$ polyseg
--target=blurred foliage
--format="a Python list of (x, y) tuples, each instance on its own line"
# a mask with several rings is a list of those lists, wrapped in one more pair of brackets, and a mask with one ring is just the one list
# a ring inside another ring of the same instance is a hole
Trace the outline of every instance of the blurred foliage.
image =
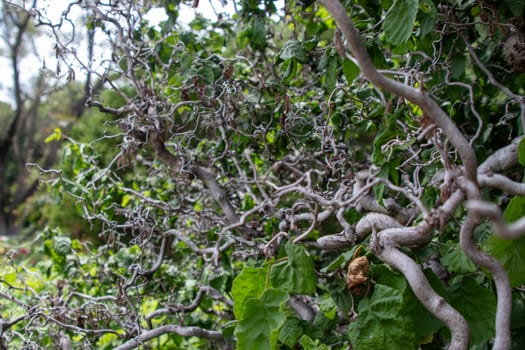
[[(420, 304), (404, 278), (371, 254), (366, 239), (349, 251), (323, 251), (314, 244), (318, 237), (343, 231), (342, 220), (354, 226), (365, 214), (349, 204), (338, 218), (334, 211), (321, 222), (291, 218), (322, 213), (341, 188), (355, 182), (356, 172), (371, 168), (380, 180), (371, 190), (381, 206), (391, 199), (408, 208), (413, 204), (395, 185), (412, 191), (429, 211), (441, 204), (444, 189), (436, 182), (444, 167), (434, 141), (443, 146), (452, 162), (457, 162), (457, 154), (440, 134), (434, 140), (420, 136), (429, 123), (416, 105), (371, 87), (349, 55), (341, 56), (335, 24), (325, 9), (316, 3), (287, 1), (282, 11), (274, 1), (241, 0), (233, 17), (223, 14), (216, 21), (199, 16), (185, 25), (179, 24), (178, 1), (159, 1), (148, 4), (165, 8), (166, 20), (154, 25), (141, 20), (133, 23), (126, 45), (113, 45), (111, 85), (93, 98), (107, 109), (90, 108), (71, 127), (44, 130), (49, 142), (61, 142), (61, 156), (55, 170), (41, 171), (42, 192), (27, 203), (27, 230), (35, 232), (29, 243), (3, 243), (0, 267), (2, 342), (11, 349), (54, 348), (65, 342), (79, 349), (113, 349), (139, 336), (140, 332), (171, 324), (217, 331), (224, 337), (224, 342), (170, 332), (155, 338), (143, 346), (158, 349), (209, 349), (235, 347), (239, 349), (440, 349), (446, 347), (450, 332)], [(522, 133), (518, 103), (493, 84), (482, 68), (489, 68), (493, 78), (521, 97), (524, 93), (525, 73), (515, 71), (505, 62), (500, 48), (509, 35), (507, 21), (522, 14), (525, 1), (356, 0), (344, 2), (376, 66), (386, 74), (425, 90), (434, 98), (474, 146), (480, 162)], [(460, 207), (452, 220), (442, 225), (429, 244), (405, 252), (424, 267), (437, 259), (447, 272), (443, 277), (428, 269), (424, 270), (433, 288), (464, 315), (471, 328), (471, 349), (488, 349), (494, 335), (495, 293), (491, 277), (468, 260), (460, 248), (458, 233), (466, 211)], [(503, 262), (514, 288), (512, 321), (513, 349), (525, 348), (524, 255), (523, 239), (512, 241), (495, 238), (489, 225), (480, 225), (475, 233), (480, 246)], [(484, 198), (502, 207), (509, 223), (525, 216), (524, 198), (486, 189)], [(352, 294), (345, 283), (346, 265), (358, 255), (365, 256), (371, 265), (361, 293)], [(42, 111), (68, 121), (67, 106), (61, 102), (79, 89), (50, 95)], [(198, 171), (207, 168), (226, 195), (216, 198)], [(292, 296), (299, 296), (315, 312), (310, 320), (291, 306)], [(151, 138), (158, 137), (178, 162), (178, 168), (166, 162)], [(227, 211), (221, 200), (230, 202), (243, 225), (228, 227)], [(113, 39), (108, 20), (88, 24)], [(516, 165), (507, 175), (521, 183), (524, 163)], [(11, 113), (8, 105), (0, 105), (0, 123)], [(132, 5), (128, 18), (139, 18), (143, 9)], [(119, 12), (101, 3), (98, 8), (113, 17)], [(300, 244), (293, 240), (306, 232)]]

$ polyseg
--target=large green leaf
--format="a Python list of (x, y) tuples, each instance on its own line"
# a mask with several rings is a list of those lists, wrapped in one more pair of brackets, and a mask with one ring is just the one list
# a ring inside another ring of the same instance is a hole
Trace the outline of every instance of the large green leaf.
[(411, 320), (404, 311), (404, 305), (403, 294), (400, 290), (381, 284), (376, 284), (374, 294), (369, 298), (363, 299), (359, 304), (358, 312), (359, 316), (357, 320), (349, 325), (349, 337), (355, 349), (364, 350), (388, 349), (395, 350), (406, 350), (415, 348), (415, 339), (414, 332), (411, 331), (413, 324)]
[[(442, 327), (442, 323), (429, 313), (417, 299), (413, 293), (404, 277), (394, 272), (385, 265), (379, 265), (374, 268), (373, 277), (377, 283), (371, 297), (363, 299), (359, 304), (359, 316), (356, 322), (351, 323), (349, 335), (353, 345), (358, 349), (414, 349), (419, 341), (430, 338)], [(443, 295), (445, 291), (433, 273), (426, 271), (426, 275), (433, 287)]]
[(516, 240), (508, 240), (492, 235), (487, 240), (485, 244), (485, 248), (489, 254), (493, 256), (500, 261), (503, 266), (508, 273), (511, 285), (514, 287), (525, 284), (525, 237), (522, 237)]
[(435, 26), (435, 22), (437, 14), (437, 9), (432, 0), (423, 0), (419, 2), (420, 16), (418, 18), (420, 30), (420, 36), (423, 37), (432, 31)]
[(395, 45), (403, 45), (408, 39), (411, 36), (419, 4), (419, 0), (397, 0), (389, 10), (386, 15), (383, 25), (384, 33), (385, 31), (386, 40)]
[(279, 328), (283, 325), (286, 319), (286, 315), (282, 310), (282, 306), (289, 297), (287, 293), (281, 289), (269, 289), (264, 292), (261, 298), (250, 298), (247, 300), (240, 316), (240, 320), (235, 330), (235, 334), (237, 338), (237, 350), (249, 350), (256, 349), (261, 350), (272, 349), (276, 349), (279, 332)]
[(450, 303), (465, 317), (469, 324), (471, 337), (471, 346), (478, 345), (494, 337), (495, 331), (496, 297), (492, 291), (483, 287), (475, 280), (471, 278), (464, 278), (449, 288)]
[(504, 219), (508, 222), (513, 222), (519, 219), (525, 215), (525, 197), (513, 197), (509, 202), (507, 206), (504, 211), (503, 215)]
[(297, 318), (289, 317), (281, 328), (279, 335), (279, 341), (290, 348), (294, 348), (294, 347), (298, 342), (304, 332), (302, 325), (302, 321)]
[(315, 280), (316, 282), (314, 267), (312, 260), (303, 247), (288, 242), (285, 247), (287, 258), (285, 261), (273, 265), (270, 275), (272, 286), (281, 288), (292, 294), (312, 294), (315, 290)]
[(333, 90), (335, 88), (337, 80), (337, 78), (338, 58), (334, 55), (329, 55), (327, 59), (326, 70), (324, 85), (325, 89), (329, 92)]
[(525, 3), (525, 1), (521, 0), (504, 0), (504, 1), (507, 5), (511, 11), (514, 16), (522, 16), (523, 14), (524, 7)]
[[(516, 240), (508, 240), (492, 235), (486, 240), (485, 245), (486, 251), (500, 261), (509, 275), (510, 282), (513, 287), (525, 284), (525, 237), (522, 237)], [(503, 214), (504, 219), (510, 223), (515, 221), (522, 217), (525, 213), (525, 197), (514, 197), (509, 202)]]
[(234, 314), (237, 319), (241, 319), (244, 312), (245, 305), (250, 298), (259, 298), (263, 293), (265, 289), (265, 283), (267, 271), (267, 268), (262, 268), (244, 267), (241, 273), (234, 279), (232, 287), (232, 295), (234, 302)]
[(512, 329), (525, 328), (525, 296), (520, 293), (516, 291), (512, 295), (512, 313), (511, 317), (512, 325)]

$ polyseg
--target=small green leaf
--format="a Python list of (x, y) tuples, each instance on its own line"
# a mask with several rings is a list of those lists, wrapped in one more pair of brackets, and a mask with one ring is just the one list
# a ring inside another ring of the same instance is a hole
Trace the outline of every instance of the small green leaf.
[(286, 60), (283, 64), (283, 68), (285, 71), (282, 78), (282, 82), (285, 84), (289, 84), (292, 79), (294, 78), (297, 73), (298, 69), (298, 64), (296, 59), (292, 58), (288, 60)]
[(193, 209), (197, 212), (201, 212), (204, 209), (203, 204), (201, 200), (197, 200), (194, 205)]
[(327, 345), (322, 343), (317, 339), (313, 340), (307, 335), (303, 335), (300, 339), (300, 344), (304, 350), (328, 350), (331, 348)]
[(345, 76), (348, 83), (351, 84), (354, 80), (359, 74), (360, 70), (358, 66), (352, 61), (346, 58), (343, 63), (343, 73)]
[(53, 133), (47, 137), (44, 141), (45, 143), (49, 143), (53, 141), (57, 141), (61, 140), (62, 137), (61, 130), (60, 128), (55, 128), (53, 131)]
[(335, 303), (333, 299), (329, 298), (329, 299), (322, 300), (319, 304), (320, 311), (323, 312), (324, 316), (328, 319), (330, 320), (334, 320), (337, 315), (337, 308)]
[[(14, 285), (16, 281), (17, 277), (17, 274), (16, 269), (12, 268), (14, 267), (7, 266), (6, 270), (3, 271), (2, 270), (1, 280), (2, 280), (10, 284), (10, 285)], [(11, 272), (6, 272), (7, 269), (9, 271)]]
[(292, 294), (311, 294), (315, 292), (315, 281), (316, 281), (313, 263), (311, 258), (306, 252), (303, 247), (288, 242), (285, 247), (288, 258), (284, 261), (273, 265), (271, 271), (270, 275), (272, 286), (281, 288)]
[(210, 85), (214, 83), (215, 82), (215, 78), (213, 68), (208, 65), (204, 65), (201, 69), (198, 70), (198, 75), (203, 78), (206, 84)]
[(282, 310), (282, 306), (290, 296), (282, 289), (269, 289), (264, 292), (261, 298), (249, 298), (246, 302), (238, 324), (235, 330), (235, 334), (237, 338), (237, 350), (250, 350), (254, 349), (263, 350), (271, 350), (277, 348), (277, 342), (280, 328), (284, 323), (286, 319), (286, 315)]
[(386, 36), (386, 40), (395, 45), (402, 45), (406, 43), (412, 33), (415, 20), (419, 4), (419, 0), (396, 0), (396, 1), (386, 14), (383, 26)]
[(329, 56), (327, 63), (326, 70), (324, 86), (327, 91), (332, 91), (335, 87), (337, 79), (337, 71), (338, 61), (336, 56)]
[(56, 253), (61, 256), (64, 256), (70, 253), (71, 253), (72, 248), (71, 247), (71, 241), (69, 237), (61, 236), (57, 236), (56, 238), (55, 236), (53, 243), (53, 247)]
[(359, 245), (355, 245), (352, 249), (341, 254), (327, 266), (321, 269), (322, 274), (323, 273), (329, 273), (338, 270), (342, 269), (346, 266), (353, 256), (355, 251), (358, 246)]
[(471, 273), (477, 270), (476, 266), (466, 256), (463, 252), (459, 244), (458, 244), (450, 252), (443, 256), (440, 260), (444, 267), (446, 267), (450, 272), (463, 273)]
[(129, 194), (125, 194), (122, 198), (121, 203), (121, 207), (125, 208), (131, 199), (131, 196)]
[(279, 58), (284, 61), (291, 58), (295, 58), (299, 63), (305, 63), (307, 58), (306, 53), (303, 47), (300, 42), (296, 41), (287, 41), (284, 46), (279, 53)]
[(276, 131), (274, 130), (269, 130), (266, 134), (266, 141), (271, 144), (275, 142), (276, 138)]

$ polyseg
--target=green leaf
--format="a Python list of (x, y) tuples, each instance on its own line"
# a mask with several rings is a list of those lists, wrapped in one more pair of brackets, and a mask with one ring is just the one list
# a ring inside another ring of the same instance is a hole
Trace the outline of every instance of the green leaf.
[(238, 44), (243, 48), (249, 44), (254, 50), (262, 50), (266, 47), (266, 43), (267, 29), (264, 23), (261, 19), (254, 18), (251, 22), (250, 26), (239, 32), (237, 39)]
[(354, 301), (350, 292), (349, 294), (347, 288), (345, 281), (342, 279), (336, 279), (326, 284), (329, 289), (331, 297), (336, 304), (340, 311), (347, 315), (351, 311), (354, 306)]
[(325, 88), (328, 92), (332, 91), (335, 87), (337, 79), (337, 71), (338, 61), (336, 56), (329, 56), (327, 63), (326, 70), (324, 86)]
[(252, 23), (251, 28), (251, 38), (250, 44), (253, 49), (258, 50), (263, 50), (266, 46), (267, 29), (263, 21), (259, 19), (255, 19)]
[(405, 44), (410, 36), (411, 36), (419, 4), (419, 0), (397, 0), (387, 13), (383, 25), (384, 33), (385, 31), (386, 40), (395, 45), (401, 45)]
[(524, 8), (525, 2), (522, 0), (504, 0), (504, 1), (507, 5), (507, 6), (510, 10), (512, 12), (513, 16), (522, 16)]
[(413, 322), (404, 310), (403, 292), (397, 289), (381, 284), (377, 284), (372, 296), (368, 298), (364, 298), (359, 304), (358, 311), (359, 318), (350, 324), (349, 331), (349, 338), (356, 349), (365, 350), (387, 349), (394, 350), (402, 350), (415, 349), (415, 338), (413, 330)]
[[(414, 299), (415, 306), (411, 312), (412, 318), (414, 321), (414, 331), (419, 343), (424, 339), (427, 339), (444, 326), (444, 324), (429, 312), (414, 295), (413, 301)], [(427, 279), (430, 283), (433, 289), (441, 296), (445, 298), (447, 297), (445, 288), (439, 279), (429, 267), (424, 272)]]
[(284, 61), (291, 58), (295, 58), (299, 63), (305, 63), (307, 58), (306, 53), (303, 47), (300, 42), (296, 41), (287, 41), (284, 46), (279, 53), (279, 58)]
[(494, 337), (495, 331), (496, 298), (493, 292), (483, 287), (475, 280), (471, 278), (464, 278), (449, 288), (450, 301), (453, 307), (465, 317), (469, 324), (471, 339), (471, 346), (476, 346)]
[(126, 207), (128, 203), (129, 203), (132, 198), (129, 194), (126, 194), (122, 197), (121, 202), (121, 207)]
[(345, 59), (343, 63), (343, 73), (349, 85), (350, 85), (359, 74), (360, 70), (358, 66), (352, 61), (346, 58)]
[(72, 250), (71, 245), (71, 240), (69, 237), (61, 236), (57, 236), (56, 238), (55, 236), (53, 243), (53, 247), (56, 253), (61, 256), (65, 256), (70, 253), (71, 253)]
[(17, 274), (16, 269), (10, 266), (6, 266), (5, 270), (2, 271), (2, 276), (1, 274), (0, 280), (2, 280), (12, 285), (14, 285), (16, 281), (17, 277)]
[[(508, 274), (512, 286), (514, 287), (525, 283), (525, 236), (515, 240), (508, 240), (502, 239), (496, 236), (492, 236), (487, 239), (485, 247), (488, 252), (501, 262)], [(525, 215), (525, 197), (515, 197), (510, 200), (504, 211), (503, 216), (506, 221), (510, 223), (519, 219)], [(519, 148), (519, 158), (523, 153), (522, 146), (523, 142), (521, 142)]]
[(237, 350), (249, 350), (256, 349), (260, 350), (273, 349), (277, 348), (278, 333), (280, 328), (284, 323), (286, 319), (286, 315), (282, 310), (282, 305), (285, 303), (289, 296), (286, 292), (281, 289), (269, 289), (264, 292), (261, 298), (249, 298), (246, 303), (241, 315), (239, 323), (234, 331), (237, 338)]
[(511, 316), (512, 322), (512, 329), (522, 328), (525, 327), (525, 299), (521, 292), (514, 292), (512, 295), (512, 318)]
[(304, 350), (328, 350), (331, 348), (327, 345), (322, 343), (317, 339), (315, 340), (311, 339), (308, 335), (303, 335), (300, 340), (300, 344)]
[(319, 304), (320, 311), (323, 312), (324, 316), (328, 319), (330, 320), (334, 320), (337, 315), (337, 308), (335, 303), (333, 299), (329, 298), (329, 299), (322, 300)]
[(276, 138), (276, 131), (274, 130), (269, 130), (266, 134), (266, 141), (271, 144), (275, 142)]
[(323, 273), (328, 273), (333, 272), (337, 270), (344, 269), (345, 267), (354, 255), (354, 253), (358, 245), (355, 245), (352, 249), (341, 254), (327, 266), (321, 269), (322, 274)]
[(271, 271), (270, 275), (272, 286), (281, 288), (292, 294), (311, 294), (315, 292), (315, 280), (316, 282), (314, 267), (311, 257), (308, 255), (303, 247), (288, 242), (285, 247), (287, 255), (287, 259), (284, 261), (273, 265)]
[(283, 64), (283, 68), (285, 71), (282, 78), (282, 82), (285, 84), (289, 84), (292, 79), (294, 78), (297, 73), (298, 69), (298, 64), (296, 59), (292, 58), (288, 60), (286, 60)]
[(421, 0), (419, 4), (420, 14), (419, 22), (420, 26), (420, 36), (421, 38), (425, 36), (432, 31), (435, 26), (435, 21), (437, 14), (437, 10), (435, 4), (430, 0)]
[(302, 325), (302, 321), (296, 318), (289, 317), (284, 324), (280, 330), (279, 337), (279, 341), (290, 348), (294, 348), (294, 347), (298, 342), (304, 332)]
[(237, 319), (241, 319), (241, 316), (244, 312), (245, 305), (250, 298), (259, 298), (263, 293), (265, 289), (265, 285), (267, 270), (267, 268), (262, 268), (244, 267), (241, 273), (233, 280), (232, 289), (232, 295), (234, 302), (234, 314)]
[(61, 129), (60, 128), (56, 128), (52, 131), (54, 132), (48, 136), (44, 141), (45, 143), (49, 143), (53, 141), (57, 141), (62, 139)]
[(459, 55), (454, 57), (451, 60), (451, 75), (454, 79), (458, 79), (462, 77), (465, 73), (466, 65), (467, 62), (465, 56), (461, 55), (460, 57)]
[(450, 272), (463, 273), (471, 273), (477, 270), (477, 268), (474, 264), (464, 253), (459, 244), (457, 244), (450, 252), (443, 256), (440, 260), (444, 267), (446, 267)]
[(525, 215), (525, 197), (513, 197), (509, 202), (507, 206), (504, 211), (503, 216), (506, 221), (510, 223), (515, 221), (519, 219)]
[[(374, 266), (373, 277), (377, 284), (372, 295), (368, 298), (363, 299), (359, 304), (358, 309), (359, 318), (350, 325), (350, 338), (357, 349), (414, 349), (419, 341), (429, 338), (444, 325), (432, 315), (424, 307), (415, 296), (404, 277), (394, 272), (385, 265)], [(434, 289), (438, 291), (442, 297), (445, 293), (442, 285), (433, 273), (426, 271), (426, 275)]]
[[(385, 183), (379, 183), (373, 187), (375, 197), (380, 204), (383, 204), (383, 198), (385, 187)], [(390, 168), (390, 164), (386, 163), (388, 164), (383, 165), (378, 175), (381, 178), (387, 179), (389, 178)]]
[(525, 284), (525, 236), (515, 240), (508, 240), (492, 235), (486, 241), (485, 248), (488, 253), (500, 261), (507, 272), (510, 280), (511, 286), (514, 287)]
[(525, 138), (521, 140), (518, 146), (518, 161), (520, 165), (524, 166), (525, 164)]

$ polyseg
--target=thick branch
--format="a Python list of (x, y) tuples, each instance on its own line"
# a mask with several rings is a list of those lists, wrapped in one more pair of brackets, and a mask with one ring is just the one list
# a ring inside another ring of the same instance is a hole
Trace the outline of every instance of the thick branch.
[(469, 342), (469, 330), (467, 322), (462, 315), (449, 305), (440, 295), (435, 292), (425, 276), (420, 266), (409, 257), (397, 249), (391, 246), (387, 246), (378, 253), (378, 257), (383, 261), (400, 271), (406, 278), (412, 290), (416, 296), (425, 307), (428, 310), (437, 318), (447, 325), (451, 333), (451, 342), (447, 350), (458, 349), (467, 349)]
[(224, 338), (221, 332), (211, 331), (196, 327), (187, 327), (175, 325), (167, 325), (143, 332), (140, 336), (125, 343), (114, 349), (117, 350), (124, 350), (133, 349), (152, 339), (157, 338), (164, 334), (171, 333), (175, 333), (185, 337), (194, 337), (205, 338), (218, 343), (224, 343)]
[(479, 174), (485, 174), (498, 173), (503, 172), (510, 169), (518, 164), (518, 149), (519, 143), (524, 139), (523, 135), (512, 140), (511, 144), (501, 148), (492, 154), (479, 166), (478, 170)]
[(213, 199), (214, 199), (221, 208), (225, 215), (227, 224), (232, 224), (238, 222), (239, 218), (236, 213), (235, 210), (228, 199), (226, 193), (222, 187), (220, 186), (211, 170), (207, 168), (202, 166), (197, 165), (192, 167), (193, 172), (198, 179), (200, 179), (208, 190)]
[(506, 272), (498, 261), (494, 258), (480, 252), (476, 247), (473, 238), (473, 232), (480, 220), (479, 216), (475, 211), (471, 210), (468, 215), (461, 229), (460, 236), (460, 240), (461, 248), (465, 253), (476, 265), (484, 267), (488, 269), (492, 275), (495, 283), (497, 294), (497, 309), (495, 325), (496, 329), (496, 334), (493, 347), (493, 350), (505, 350), (510, 348), (511, 342), (510, 331), (511, 321), (510, 319), (512, 307), (512, 300), (510, 284), (508, 276)]
[(465, 168), (466, 177), (473, 182), (477, 183), (477, 160), (474, 151), (466, 139), (442, 109), (438, 106), (436, 102), (431, 98), (422, 90), (411, 87), (388, 78), (378, 72), (370, 58), (363, 43), (358, 33), (347, 14), (346, 10), (338, 0), (319, 0), (327, 9), (333, 17), (344, 35), (351, 50), (354, 55), (363, 74), (376, 86), (384, 90), (406, 99), (417, 105), (422, 109), (423, 113), (432, 119), (444, 132), (456, 149), (462, 160)]
[(291, 296), (287, 303), (297, 314), (300, 318), (311, 323), (314, 319), (316, 314), (314, 310), (311, 305), (306, 302), (299, 296)]
[[(192, 174), (200, 180), (208, 190), (211, 196), (216, 202), (222, 210), (225, 216), (225, 220), (227, 224), (233, 224), (239, 222), (239, 218), (229, 200), (225, 191), (216, 180), (212, 171), (205, 167), (198, 165), (193, 165), (188, 168)], [(161, 135), (157, 132), (150, 132), (149, 137), (150, 143), (155, 151), (160, 160), (170, 167), (172, 171), (177, 172), (181, 170), (181, 160), (168, 151), (165, 146)]]
[(510, 224), (505, 223), (500, 209), (497, 205), (483, 201), (469, 201), (467, 204), (467, 208), (480, 215), (491, 219), (491, 223), (496, 235), (505, 239), (517, 239), (525, 234), (525, 216)]

